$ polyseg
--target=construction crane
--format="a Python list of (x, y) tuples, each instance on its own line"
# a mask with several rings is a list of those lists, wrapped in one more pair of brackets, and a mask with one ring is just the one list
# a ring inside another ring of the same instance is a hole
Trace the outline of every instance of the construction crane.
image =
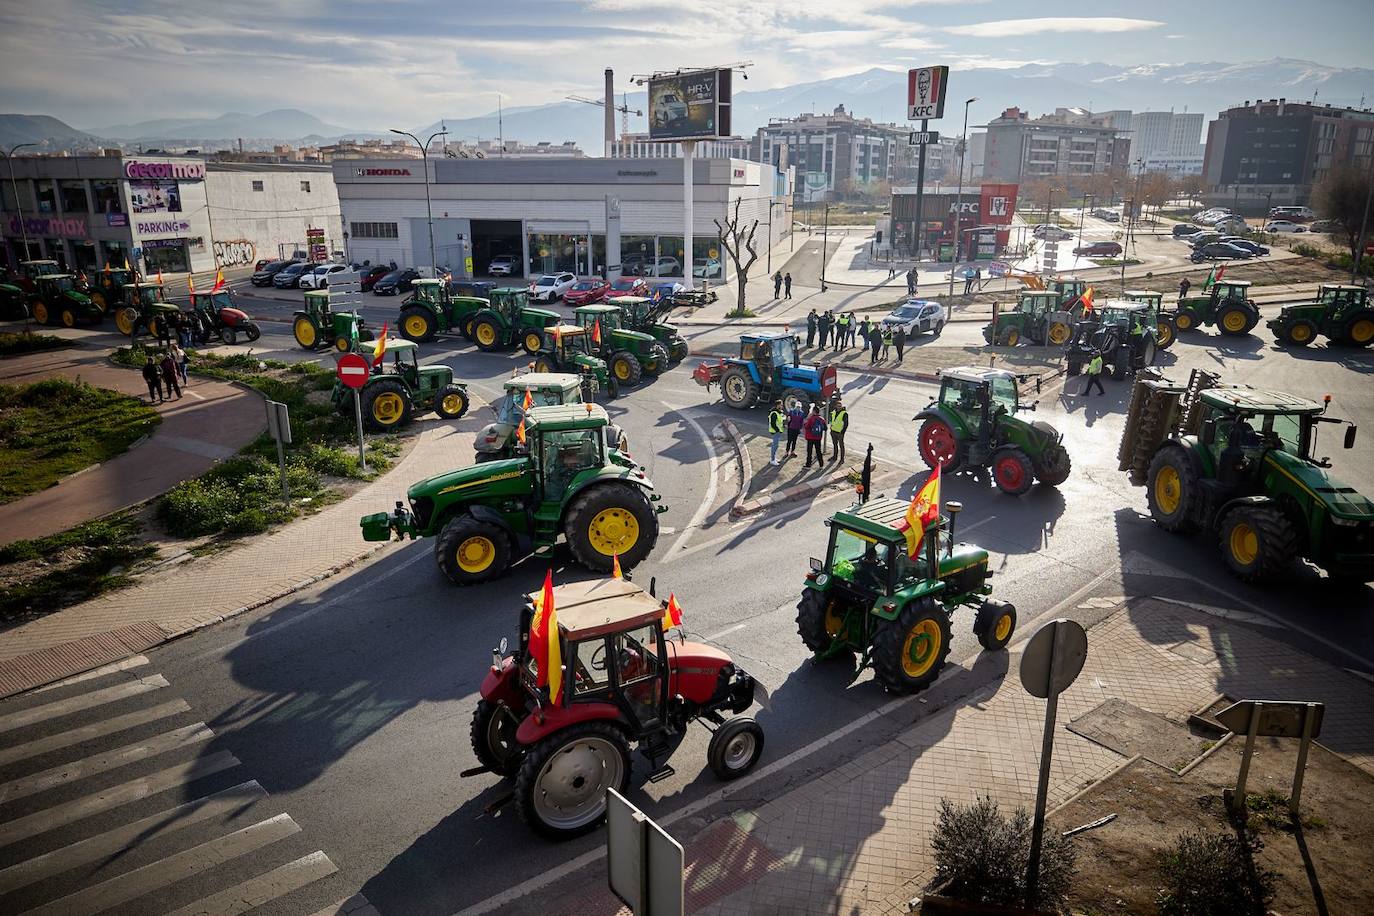
[[(621, 137), (623, 142), (629, 134), (628, 116), (631, 112), (638, 117), (643, 117), (643, 112), (639, 110), (633, 110), (628, 107), (627, 94), (622, 94), (622, 104), (618, 106), (613, 106), (613, 110), (621, 113)], [(592, 105), (604, 108), (605, 104), (604, 100), (574, 95), (564, 97), (568, 100)]]

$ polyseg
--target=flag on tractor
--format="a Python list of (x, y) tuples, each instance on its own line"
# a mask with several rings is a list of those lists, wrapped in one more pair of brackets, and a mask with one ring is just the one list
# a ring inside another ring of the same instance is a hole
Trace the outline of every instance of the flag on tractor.
[(536, 687), (548, 686), (551, 700), (554, 706), (562, 706), (561, 693), (562, 670), (561, 651), (553, 592), (551, 568), (547, 572), (540, 598), (536, 600), (535, 615), (531, 624), (529, 642), (529, 654), (536, 660), (538, 669)]
[(682, 627), (682, 611), (675, 598), (674, 594), (671, 593), (666, 606), (661, 623), (664, 632), (674, 627)]
[(617, 554), (613, 554), (613, 560), (612, 577), (616, 579), (623, 579), (622, 571)]
[(527, 435), (526, 432), (526, 416), (532, 405), (532, 396), (531, 391), (527, 388), (522, 406), (522, 413), (520, 422), (517, 427), (516, 432), (516, 436), (518, 440), (522, 445), (526, 444)]
[(553, 330), (554, 340), (555, 347), (561, 347), (561, 332), (560, 327), (556, 325)]
[(908, 556), (914, 558), (920, 548), (927, 525), (939, 519), (940, 503), (940, 464), (935, 469), (914, 496), (906, 514), (901, 529), (907, 543)]
[(217, 292), (224, 288), (225, 284), (224, 276), (221, 270), (217, 270), (214, 284), (212, 288), (211, 292)]
[(157, 282), (159, 286), (163, 285), (163, 275), (161, 269), (159, 269), (157, 277)]
[(112, 269), (110, 262), (108, 260), (104, 268), (104, 273), (108, 274), (111, 273)]
[(194, 278), (193, 274), (188, 274), (188, 286), (189, 292), (193, 294), (195, 293)]
[(374, 367), (380, 364), (384, 356), (386, 348), (388, 331), (388, 324), (384, 323), (381, 333), (374, 347), (372, 363)]
[(594, 321), (591, 338), (593, 343), (600, 345), (602, 340), (601, 335), (600, 322), (599, 324), (599, 318)]
[(1223, 264), (1211, 269), (1203, 287), (1204, 291), (1208, 289), (1223, 279), (1226, 268)]
[(1083, 304), (1084, 312), (1089, 313), (1093, 311), (1094, 307), (1094, 287), (1088, 287), (1080, 297)]

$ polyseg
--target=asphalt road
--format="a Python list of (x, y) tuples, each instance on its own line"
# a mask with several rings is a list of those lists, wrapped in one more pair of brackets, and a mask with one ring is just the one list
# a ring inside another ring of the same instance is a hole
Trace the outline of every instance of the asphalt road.
[[(100, 815), (16, 844), (0, 839), (0, 908), (15, 910), (69, 893), (92, 873), (76, 869), (6, 894), (3, 869), (33, 853), (61, 849), (97, 830), (113, 830), (203, 793), (254, 779), (269, 796), (244, 815), (243, 824), (282, 811), (301, 829), (291, 838), (225, 867), (234, 881), (321, 849), (339, 871), (265, 905), (263, 913), (308, 913), (360, 889), (384, 914), (452, 914), (605, 842), (600, 834), (558, 846), (533, 837), (500, 801), (511, 789), (489, 775), (460, 780), (459, 772), (475, 765), (467, 727), (493, 645), (514, 633), (523, 593), (537, 589), (544, 566), (524, 562), (499, 582), (464, 590), (450, 586), (435, 567), (429, 541), (394, 546), (374, 561), (252, 614), (149, 653), (143, 673), (167, 678), (158, 695), (188, 705), (171, 724), (207, 723), (214, 737), (16, 800), (0, 794), (0, 824), (184, 762), (210, 769), (230, 753), (239, 765)], [(616, 400), (609, 408), (668, 505), (658, 546), (634, 578), (679, 598), (690, 634), (721, 646), (770, 690), (773, 703), (757, 715), (767, 734), (765, 762), (816, 745), (817, 755), (783, 775), (748, 787), (746, 799), (770, 797), (884, 736), (882, 727), (835, 739), (839, 729), (886, 701), (866, 672), (853, 683), (833, 665), (813, 665), (795, 632), (795, 606), (809, 557), (825, 549), (824, 518), (850, 499), (837, 491), (751, 520), (732, 523), (726, 511), (739, 483), (731, 451), (711, 433), (722, 418), (761, 429), (764, 416), (732, 412), (692, 382), (686, 364)], [(1214, 586), (1283, 631), (1292, 643), (1345, 667), (1374, 672), (1374, 601), (1369, 590), (1338, 595), (1311, 569), (1267, 589), (1243, 585), (1228, 577), (1210, 540), (1167, 535), (1148, 519), (1143, 491), (1130, 486), (1115, 459), (1129, 386), (1107, 381), (1107, 396), (1086, 399), (1051, 388), (1040, 397), (1037, 415), (1063, 431), (1075, 466), (1071, 478), (1058, 489), (1038, 487), (1019, 499), (1001, 496), (985, 479), (959, 474), (947, 480), (943, 497), (963, 502), (958, 534), (992, 551), (995, 595), (1018, 606), (1022, 632), (1114, 565)], [(1374, 426), (1374, 354), (1319, 346), (1292, 353), (1276, 349), (1261, 326), (1256, 337), (1234, 340), (1206, 332), (1181, 340), (1161, 361), (1179, 379), (1193, 366), (1222, 371), (1226, 378), (1314, 397), (1333, 393), (1332, 414)], [(872, 441), (881, 466), (877, 491), (907, 498), (926, 475), (914, 453), (912, 416), (934, 392), (927, 384), (841, 374), (852, 417), (851, 452)], [(649, 814), (662, 817), (719, 789), (705, 764), (706, 734), (697, 729), (673, 757), (674, 777), (636, 787), (632, 796)], [(969, 611), (957, 613), (951, 669), (906, 720), (948, 703), (1005, 674), (1005, 656), (980, 656)], [(486, 398), (524, 357), (482, 353), (455, 337), (426, 348), (425, 361), (446, 361)], [(148, 705), (131, 696), (105, 706), (14, 728), (0, 737), (28, 743)], [(1364, 493), (1374, 493), (1373, 441), (1343, 453), (1334, 434), (1329, 440), (1336, 473)], [(0, 704), (0, 717), (131, 681), (137, 672), (124, 672)], [(165, 910), (194, 901), (222, 884), (203, 874), (151, 890), (136, 910)], [(52, 751), (21, 762), (0, 762), (0, 780), (17, 780), (96, 751)], [(255, 352), (291, 359), (312, 358), (289, 342), (289, 325), (271, 323)], [(162, 869), (158, 856), (187, 845), (168, 838), (139, 849), (127, 864)], [(558, 554), (558, 582), (586, 575)], [(125, 732), (95, 749), (116, 748), (130, 736)], [(412, 481), (396, 480), (398, 498)], [(127, 866), (103, 863), (115, 875)]]

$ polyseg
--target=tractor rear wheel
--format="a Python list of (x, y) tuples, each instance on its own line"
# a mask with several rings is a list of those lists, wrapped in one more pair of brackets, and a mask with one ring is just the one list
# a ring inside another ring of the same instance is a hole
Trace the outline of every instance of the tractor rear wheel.
[(31, 313), (33, 318), (37, 323), (45, 325), (49, 323), (52, 317), (51, 312), (47, 304), (41, 299), (37, 299), (32, 302)]
[(740, 366), (733, 366), (725, 371), (719, 381), (722, 397), (728, 406), (735, 409), (750, 409), (757, 403), (760, 391), (759, 386), (754, 383), (747, 370)]
[(441, 389), (435, 396), (434, 409), (437, 415), (444, 419), (459, 419), (469, 410), (470, 400), (465, 390), (457, 385), (450, 384)]
[(644, 369), (639, 359), (632, 353), (622, 350), (614, 353), (609, 360), (609, 368), (611, 372), (622, 386), (635, 386), (641, 381)]
[(227, 345), (234, 345), (237, 337), (235, 329), (227, 326), (219, 331), (220, 340)]
[(1316, 338), (1318, 330), (1314, 322), (1304, 319), (1299, 319), (1286, 327), (1277, 335), (1281, 341), (1297, 346), (1307, 346)]
[(738, 778), (751, 770), (760, 758), (764, 745), (764, 732), (752, 716), (739, 716), (728, 720), (713, 733), (709, 743), (707, 756), (708, 764), (717, 777), (723, 781), (729, 781)]
[(1036, 479), (1042, 484), (1049, 486), (1057, 486), (1067, 480), (1071, 472), (1071, 458), (1066, 448), (1061, 444), (1054, 444), (1046, 447), (1039, 457), (1039, 461), (1034, 463), (1034, 471)]
[(1147, 499), (1151, 514), (1158, 524), (1167, 531), (1180, 533), (1193, 530), (1197, 527), (1194, 515), (1194, 505), (1198, 495), (1198, 484), (1194, 470), (1186, 454), (1178, 447), (1168, 447), (1159, 451), (1150, 462), (1147, 478)]
[(132, 308), (124, 308), (117, 311), (115, 317), (115, 322), (117, 330), (124, 335), (129, 337), (133, 336), (138, 323), (138, 312)]
[(1151, 339), (1147, 339), (1143, 345), (1142, 364), (1142, 368), (1148, 368), (1154, 365), (1157, 350), (1155, 342)]
[(1374, 315), (1368, 314), (1361, 314), (1353, 317), (1345, 326), (1343, 336), (1345, 343), (1357, 347), (1368, 347), (1374, 340)]
[(794, 407), (803, 411), (808, 411), (812, 399), (804, 389), (794, 387), (785, 389), (782, 393), (781, 398), (785, 412), (791, 411)]
[(511, 561), (511, 546), (506, 533), (497, 526), (468, 515), (460, 515), (448, 521), (438, 535), (435, 545), (436, 561), (449, 580), (458, 585), (469, 585), (489, 581), (502, 575)]
[(402, 310), (400, 317), (400, 332), (403, 337), (417, 343), (430, 341), (434, 338), (436, 329), (434, 321), (430, 313), (422, 307), (413, 306)]
[[(799, 634), (805, 646), (815, 653), (827, 652), (843, 634), (845, 613), (835, 595), (808, 588), (804, 592), (798, 606), (796, 621)], [(848, 654), (852, 657), (852, 649)]]
[(962, 463), (957, 437), (949, 424), (942, 419), (932, 417), (924, 421), (917, 434), (918, 450), (922, 458), (931, 469), (941, 466), (943, 472), (954, 472)]
[(1274, 578), (1296, 555), (1297, 535), (1290, 521), (1277, 507), (1266, 505), (1243, 505), (1230, 510), (1223, 516), (1219, 529), (1220, 546), (1230, 571), (1242, 580), (1253, 581)]
[(1199, 324), (1198, 314), (1190, 307), (1180, 309), (1175, 319), (1175, 330), (1184, 332), (1196, 330)]
[(582, 721), (558, 731), (538, 743), (527, 752), (520, 766), (516, 781), (515, 802), (520, 819), (533, 830), (551, 839), (568, 839), (594, 830), (604, 818), (607, 810), (606, 790), (611, 787), (622, 793), (627, 786), (631, 768), (630, 748), (623, 730), (609, 721)]
[(1222, 333), (1229, 336), (1237, 336), (1247, 333), (1250, 325), (1250, 316), (1248, 310), (1243, 305), (1233, 304), (1222, 308), (1217, 317), (1218, 326)]
[(473, 321), (472, 329), (473, 338), (479, 348), (487, 353), (501, 348), (501, 336), (500, 329), (493, 320), (484, 318)]
[(75, 310), (69, 306), (63, 306), (59, 313), (59, 319), (61, 324), (67, 328), (74, 328), (77, 323), (77, 316)]
[(999, 336), (998, 341), (998, 345), (1002, 346), (1013, 347), (1018, 345), (1020, 338), (1020, 334), (1017, 328), (1006, 328)]
[(491, 771), (502, 776), (512, 776), (518, 771), (521, 758), (521, 750), (515, 739), (515, 734), (521, 719), (506, 704), (498, 701), (479, 700), (473, 715), (470, 727), (470, 740), (475, 755), (480, 763)]
[(542, 334), (537, 330), (526, 330), (523, 335), (522, 340), (522, 346), (526, 354), (533, 355), (541, 349), (543, 342)]
[(659, 526), (657, 514), (641, 488), (631, 484), (612, 482), (595, 485), (577, 495), (565, 514), (564, 533), (574, 558), (583, 566), (594, 571), (609, 572), (617, 556), (623, 569), (633, 568), (647, 556), (657, 541)]
[(1157, 319), (1156, 333), (1158, 348), (1162, 350), (1167, 350), (1176, 340), (1176, 332), (1173, 320), (1163, 316)]
[(949, 652), (952, 636), (948, 615), (928, 596), (908, 603), (895, 620), (879, 627), (873, 641), (871, 657), (877, 680), (888, 692), (900, 694), (915, 693), (929, 686), (936, 680)]
[(1017, 620), (1016, 608), (1011, 603), (992, 599), (987, 599), (982, 602), (976, 615), (973, 630), (983, 648), (990, 651), (1004, 649), (1014, 632)]
[(1046, 335), (1049, 343), (1057, 346), (1065, 344), (1071, 336), (1072, 331), (1069, 325), (1063, 322), (1055, 321), (1049, 324)]
[(412, 400), (408, 391), (402, 383), (396, 380), (386, 379), (366, 386), (362, 393), (362, 409), (364, 422), (375, 431), (387, 431), (404, 425), (410, 421), (413, 408)]
[(1034, 469), (1029, 457), (1020, 448), (1010, 447), (998, 451), (994, 456), (992, 462), (992, 473), (995, 483), (1003, 493), (1014, 496), (1022, 495), (1031, 488), (1034, 478)]
[(308, 350), (313, 350), (318, 346), (320, 335), (314, 323), (308, 318), (304, 316), (298, 316), (293, 323), (293, 336), (299, 346)]

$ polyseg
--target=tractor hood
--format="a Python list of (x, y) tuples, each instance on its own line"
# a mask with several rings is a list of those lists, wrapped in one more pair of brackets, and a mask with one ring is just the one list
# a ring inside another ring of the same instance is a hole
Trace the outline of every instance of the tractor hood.
[(1374, 503), (1351, 487), (1335, 478), (1328, 470), (1311, 464), (1287, 453), (1270, 450), (1265, 457), (1266, 464), (1314, 495), (1316, 499), (1326, 506), (1333, 516), (1354, 521), (1374, 521)]
[(562, 316), (558, 313), (550, 310), (526, 306), (521, 313), (526, 319), (533, 318), (537, 318), (544, 319), (546, 324), (557, 324), (562, 320)]
[(475, 450), (480, 453), (494, 453), (500, 451), (505, 445), (515, 428), (512, 424), (500, 422), (492, 422), (484, 426), (477, 434), (474, 445)]
[(447, 472), (415, 483), (407, 490), (407, 497), (413, 504), (417, 499), (454, 498), (469, 498), (484, 495), (491, 486), (520, 477), (528, 472), (528, 461), (524, 458), (514, 458), (489, 462)]
[(647, 346), (658, 342), (652, 335), (645, 332), (629, 330), (624, 328), (618, 328), (610, 331), (609, 333), (612, 338), (629, 341), (639, 341)]
[(92, 303), (89, 295), (76, 290), (65, 290), (61, 292), (63, 298), (75, 304), (84, 306)]

